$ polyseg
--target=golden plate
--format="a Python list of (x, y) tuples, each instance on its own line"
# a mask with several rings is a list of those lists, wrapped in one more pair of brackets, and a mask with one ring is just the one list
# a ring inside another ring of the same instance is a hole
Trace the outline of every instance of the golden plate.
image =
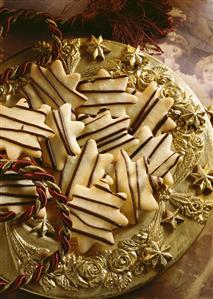
[[(176, 168), (174, 174), (175, 184), (170, 188), (162, 189), (158, 195), (160, 202), (158, 211), (154, 213), (144, 213), (144, 217), (139, 224), (121, 231), (115, 238), (115, 245), (94, 256), (83, 256), (72, 253), (66, 256), (63, 262), (55, 272), (44, 276), (38, 284), (25, 285), (23, 289), (33, 293), (52, 298), (106, 298), (129, 292), (145, 284), (172, 265), (185, 253), (201, 232), (213, 207), (213, 194), (210, 189), (206, 192), (205, 184), (206, 180), (210, 180), (210, 187), (213, 183), (209, 173), (213, 168), (213, 130), (203, 107), (193, 92), (180, 77), (155, 58), (139, 51), (120, 43), (105, 40), (100, 42), (98, 50), (89, 47), (88, 39), (64, 41), (64, 52), (63, 61), (68, 71), (75, 71), (81, 73), (83, 79), (92, 78), (100, 68), (104, 68), (116, 75), (125, 71), (129, 76), (129, 84), (140, 89), (145, 88), (150, 82), (155, 81), (162, 86), (162, 96), (169, 96), (173, 98), (176, 106), (180, 108), (182, 114), (177, 117), (175, 107), (170, 113), (178, 125), (173, 134), (175, 150), (182, 154), (183, 158)], [(46, 252), (52, 253), (57, 247), (57, 243), (47, 236), (40, 238), (35, 234), (30, 232), (31, 228), (25, 224), (20, 226), (0, 224), (1, 241), (0, 254), (1, 259), (0, 274), (5, 279), (12, 280), (22, 271), (32, 273), (35, 261), (39, 261)], [(1, 72), (8, 66), (16, 65), (33, 58), (33, 49), (27, 49), (9, 59), (0, 65)], [(179, 121), (179, 116), (184, 117), (184, 109), (189, 103), (194, 111), (194, 123), (191, 127), (187, 117), (184, 125)], [(195, 172), (195, 165), (199, 165), (204, 174), (196, 187), (189, 178), (191, 172)], [(166, 225), (162, 225), (163, 213), (167, 208), (171, 213)], [(195, 123), (200, 112), (205, 124), (201, 125)], [(4, 85), (1, 90), (6, 94), (14, 92)]]

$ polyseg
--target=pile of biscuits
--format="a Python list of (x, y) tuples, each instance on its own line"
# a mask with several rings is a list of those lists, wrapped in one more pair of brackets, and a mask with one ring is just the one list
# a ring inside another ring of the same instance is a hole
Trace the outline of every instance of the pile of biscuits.
[[(172, 143), (172, 131), (176, 126), (173, 120), (169, 117), (168, 113), (173, 104), (173, 99), (161, 96), (161, 89), (156, 82), (150, 83), (143, 92), (127, 88), (128, 76), (124, 75), (113, 77), (104, 69), (100, 69), (94, 78), (87, 80), (81, 80), (81, 75), (77, 73), (66, 74), (61, 60), (56, 60), (47, 68), (34, 64), (31, 70), (31, 76), (28, 83), (21, 88), (22, 97), (14, 107), (0, 106), (1, 133), (0, 138), (0, 150), (6, 152), (8, 159), (15, 159), (28, 156), (44, 168), (50, 169), (57, 179), (62, 192), (68, 196), (73, 235), (77, 239), (80, 252), (85, 253), (97, 242), (107, 245), (114, 245), (114, 232), (123, 227), (137, 224), (143, 216), (143, 210), (150, 211), (158, 209), (158, 204), (154, 195), (157, 187), (161, 184), (171, 185), (173, 183), (172, 172), (181, 157), (171, 149)], [(5, 179), (0, 181), (0, 192), (1, 196), (0, 205), (16, 211), (32, 203), (36, 196), (35, 188), (30, 180), (24, 180), (10, 175)]]

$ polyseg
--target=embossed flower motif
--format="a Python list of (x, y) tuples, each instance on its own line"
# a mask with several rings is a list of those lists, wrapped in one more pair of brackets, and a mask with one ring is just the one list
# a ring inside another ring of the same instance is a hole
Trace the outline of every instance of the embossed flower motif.
[(62, 55), (66, 56), (66, 57), (72, 54), (74, 53), (72, 52), (76, 53), (75, 52), (78, 48), (80, 45), (80, 39), (77, 39), (73, 41), (68, 40), (64, 40), (62, 44)]
[(183, 98), (183, 93), (182, 91), (174, 82), (170, 81), (168, 83), (167, 82), (163, 88), (162, 87), (161, 94), (165, 97), (170, 97), (174, 99), (175, 100), (177, 100)]
[(139, 85), (141, 84), (143, 85), (147, 85), (153, 81), (155, 80), (155, 72), (153, 70), (147, 69), (143, 69), (145, 70), (142, 70), (141, 74), (138, 80), (139, 80)]
[(166, 83), (167, 82), (172, 79), (171, 75), (168, 74), (168, 70), (166, 68), (162, 67), (158, 66), (160, 67), (155, 67), (152, 69), (155, 74), (155, 79), (157, 82), (157, 83), (161, 85)]
[(118, 287), (119, 283), (119, 277), (120, 275), (116, 273), (112, 272), (109, 272), (106, 277), (105, 281), (104, 282), (104, 286), (107, 288), (114, 288)]
[(189, 141), (189, 146), (193, 147), (192, 148), (201, 150), (203, 148), (204, 142), (202, 138), (194, 134), (195, 135), (191, 135), (191, 137)]
[(112, 272), (122, 273), (126, 271), (127, 271), (133, 266), (137, 259), (137, 256), (135, 252), (134, 251), (128, 252), (126, 250), (122, 249), (117, 249), (113, 251), (110, 257), (109, 264)]
[(96, 287), (102, 282), (103, 282), (107, 273), (103, 266), (103, 262), (100, 257), (99, 259), (98, 257), (92, 258), (89, 257), (84, 259), (78, 268), (78, 272), (81, 277), (85, 280), (86, 280), (90, 287)]

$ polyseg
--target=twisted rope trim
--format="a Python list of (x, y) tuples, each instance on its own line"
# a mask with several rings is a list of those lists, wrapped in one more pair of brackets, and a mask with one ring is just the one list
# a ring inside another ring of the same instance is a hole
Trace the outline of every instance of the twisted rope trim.
[(19, 223), (25, 222), (38, 213), (42, 208), (46, 206), (48, 201), (47, 194), (47, 190), (55, 201), (61, 216), (62, 224), (60, 228), (55, 229), (58, 240), (62, 246), (50, 256), (46, 257), (38, 263), (34, 271), (30, 277), (23, 273), (16, 277), (15, 281), (8, 282), (0, 277), (0, 293), (7, 291), (14, 291), (26, 284), (31, 283), (37, 283), (44, 274), (52, 272), (57, 268), (59, 263), (69, 251), (70, 247), (69, 241), (71, 237), (71, 232), (72, 222), (69, 216), (69, 210), (67, 206), (67, 197), (63, 194), (58, 186), (54, 182), (53, 176), (40, 167), (33, 164), (33, 162), (25, 159), (12, 161), (14, 160), (5, 159), (0, 155), (0, 176), (5, 175), (8, 171), (12, 171), (24, 178), (32, 180), (36, 187), (38, 197), (34, 204), (27, 209), (27, 211), (16, 214), (14, 211), (0, 211), (0, 222), (10, 222), (15, 221)]
[[(22, 9), (18, 10), (10, 9), (3, 6), (0, 10), (0, 37), (4, 38), (7, 36), (11, 29), (14, 24), (20, 21), (26, 21), (28, 20), (33, 22), (34, 21), (41, 23), (42, 22), (47, 25), (48, 30), (50, 31), (52, 40), (53, 40), (52, 47), (52, 53), (51, 55), (53, 60), (60, 58), (61, 54), (62, 42), (62, 33), (58, 27), (57, 23), (55, 22), (54, 17), (46, 13), (38, 12), (32, 10), (28, 10)], [(21, 65), (14, 67), (10, 67), (5, 70), (3, 74), (0, 75), (0, 85), (11, 79), (13, 80), (25, 75), (25, 74), (29, 72), (32, 62), (26, 62)], [(39, 56), (37, 62), (42, 65), (47, 61), (40, 61)]]

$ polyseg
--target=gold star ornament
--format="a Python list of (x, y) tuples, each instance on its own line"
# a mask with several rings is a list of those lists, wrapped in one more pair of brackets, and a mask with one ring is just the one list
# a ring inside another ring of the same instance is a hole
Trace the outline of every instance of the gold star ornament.
[(108, 52), (112, 51), (103, 44), (103, 39), (101, 35), (97, 38), (96, 37), (92, 35), (90, 40), (87, 44), (87, 52), (92, 55), (94, 60), (98, 59), (104, 60), (105, 58), (105, 53), (110, 53)]
[(184, 218), (179, 215), (178, 216), (179, 209), (178, 209), (174, 212), (173, 212), (169, 210), (168, 209), (165, 213), (165, 215), (162, 221), (161, 220), (161, 224), (165, 225), (166, 226), (172, 231), (174, 231), (177, 227), (177, 225), (183, 222), (184, 222)]
[(203, 168), (199, 165), (197, 165), (196, 172), (193, 172), (191, 175), (192, 178), (194, 179), (193, 184), (193, 185), (198, 186), (201, 192), (207, 191), (212, 192), (213, 190), (213, 170), (209, 170), (207, 165)]
[(185, 110), (184, 108), (184, 113), (181, 117), (181, 119), (185, 121), (188, 126), (192, 126), (198, 129), (198, 128), (200, 129), (204, 126), (205, 122), (205, 111), (201, 111), (199, 105), (194, 106), (192, 105), (188, 105), (188, 106)]
[(143, 54), (140, 48), (140, 46), (139, 46), (135, 49), (136, 48), (129, 46), (131, 45), (127, 45), (126, 51), (125, 54), (126, 54), (125, 57), (125, 61), (129, 63), (129, 65), (133, 68), (135, 66), (141, 65), (144, 59)]

